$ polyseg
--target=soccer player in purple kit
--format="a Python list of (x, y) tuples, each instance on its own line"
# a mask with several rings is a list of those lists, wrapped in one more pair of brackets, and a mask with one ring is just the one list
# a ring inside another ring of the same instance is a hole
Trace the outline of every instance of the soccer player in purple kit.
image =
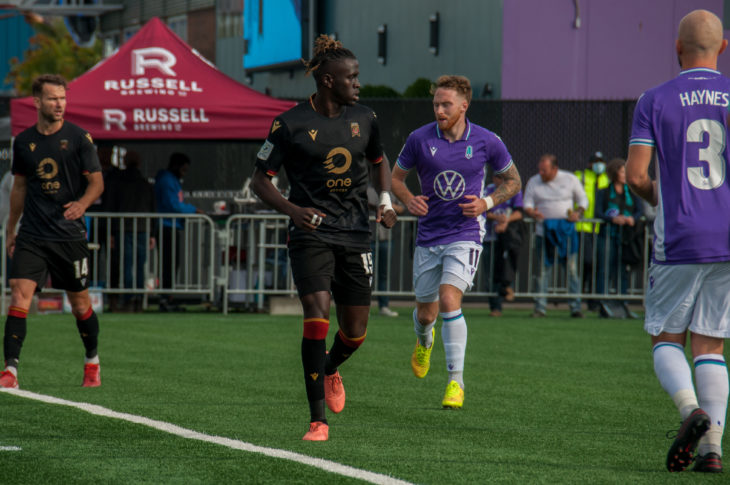
[[(416, 130), (409, 135), (393, 169), (392, 192), (406, 204), (409, 211), (419, 217), (413, 276), (417, 304), (413, 316), (417, 342), (411, 358), (412, 369), (417, 378), (425, 378), (430, 366), (430, 357), (435, 337), (435, 323), (440, 313), (443, 322), (442, 334), (449, 377), (442, 405), (446, 408), (462, 408), (464, 399), (463, 373), (467, 338), (467, 325), (461, 309), (463, 293), (471, 287), (479, 261), (485, 229), (485, 212), (513, 197), (520, 190), (521, 182), (518, 172), (504, 144), (497, 135), (470, 122), (466, 116), (472, 93), (469, 80), (462, 76), (440, 76), (434, 87), (433, 107), (436, 120)], [(487, 165), (505, 179), (494, 193), (483, 198)], [(420, 180), (422, 195), (415, 195), (404, 185), (407, 174), (414, 167)]]
[[(683, 471), (694, 461), (693, 471), (722, 473), (722, 437), (727, 413), (728, 387), (727, 365), (723, 355), (724, 339), (730, 337), (730, 216), (730, 188), (726, 179), (728, 170), (727, 121), (730, 98), (730, 80), (717, 71), (717, 57), (727, 46), (720, 18), (705, 10), (695, 10), (681, 19), (676, 45), (681, 71), (677, 77), (646, 92), (640, 97), (635, 110), (626, 171), (628, 183), (636, 193), (657, 207), (657, 216), (654, 225), (655, 239), (646, 298), (645, 330), (652, 336), (654, 369), (661, 385), (674, 401), (683, 421), (667, 457), (666, 466), (671, 471)], [(688, 329), (691, 335), (695, 383), (684, 350)], [(649, 166), (656, 155), (656, 182), (649, 177)]]

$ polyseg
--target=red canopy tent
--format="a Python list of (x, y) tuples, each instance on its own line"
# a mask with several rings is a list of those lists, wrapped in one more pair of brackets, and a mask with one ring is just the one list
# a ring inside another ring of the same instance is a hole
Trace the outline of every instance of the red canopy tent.
[[(68, 104), (65, 118), (89, 131), (97, 139), (135, 140), (214, 139), (265, 139), (274, 116), (294, 106), (293, 101), (281, 100), (260, 93), (241, 84), (222, 73), (184, 42), (157, 18), (153, 18), (112, 56), (68, 84), (67, 96)], [(37, 121), (37, 114), (32, 97), (11, 100), (11, 130), (13, 137)]]

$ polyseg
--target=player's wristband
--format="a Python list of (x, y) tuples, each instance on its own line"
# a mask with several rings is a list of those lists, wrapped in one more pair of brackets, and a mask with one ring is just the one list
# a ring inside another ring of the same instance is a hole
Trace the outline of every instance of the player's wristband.
[(384, 191), (380, 193), (380, 200), (379, 205), (384, 206), (384, 208), (383, 212), (385, 212), (389, 210), (393, 210), (392, 203), (390, 195), (387, 191)]
[(487, 197), (481, 199), (485, 201), (487, 207), (486, 211), (488, 211), (492, 208), (494, 207), (494, 202), (491, 196), (487, 196)]

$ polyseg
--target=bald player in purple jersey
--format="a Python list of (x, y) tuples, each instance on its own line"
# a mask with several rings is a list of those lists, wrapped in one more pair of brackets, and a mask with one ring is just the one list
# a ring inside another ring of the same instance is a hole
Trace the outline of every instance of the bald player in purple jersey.
[[(727, 413), (728, 387), (727, 365), (723, 356), (724, 339), (730, 337), (730, 196), (730, 188), (726, 179), (728, 170), (727, 121), (730, 98), (730, 80), (717, 72), (717, 57), (727, 47), (720, 18), (705, 10), (695, 10), (681, 19), (676, 46), (681, 71), (677, 77), (643, 93), (636, 106), (626, 168), (628, 183), (635, 192), (657, 207), (654, 247), (647, 291), (645, 329), (652, 336), (654, 368), (661, 385), (674, 401), (683, 421), (668, 454), (666, 464), (669, 471), (683, 471), (694, 461), (693, 471), (722, 473), (722, 437)], [(684, 350), (688, 330), (691, 336), (695, 383)], [(649, 177), (648, 168), (656, 155), (656, 182)]]
[[(464, 398), (463, 372), (467, 335), (466, 323), (461, 308), (463, 293), (470, 288), (478, 265), (485, 229), (485, 212), (513, 197), (521, 188), (520, 177), (504, 144), (497, 135), (470, 122), (465, 115), (471, 100), (471, 87), (468, 79), (461, 76), (440, 76), (435, 86), (433, 104), (436, 121), (419, 128), (409, 135), (393, 170), (392, 189), (395, 195), (407, 205), (408, 210), (419, 218), (416, 250), (414, 256), (414, 287), (417, 303), (413, 318), (417, 342), (410, 361), (415, 377), (424, 378), (429, 370), (435, 332), (434, 328), (439, 312), (443, 320), (442, 335), (449, 379), (442, 405), (447, 408), (462, 408)], [(505, 180), (493, 193), (485, 197), (485, 177), (489, 166)], [(420, 180), (422, 195), (415, 195), (404, 185), (407, 174), (414, 167)]]

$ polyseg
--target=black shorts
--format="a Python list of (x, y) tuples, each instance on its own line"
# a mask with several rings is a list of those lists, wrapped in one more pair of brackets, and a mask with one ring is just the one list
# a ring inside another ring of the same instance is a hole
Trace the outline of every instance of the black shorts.
[(89, 276), (89, 252), (87, 240), (73, 241), (48, 241), (19, 236), (16, 242), (10, 269), (10, 279), (28, 279), (37, 282), (37, 292), (44, 287), (50, 274), (52, 288), (75, 292), (79, 292), (88, 288)]
[(361, 249), (314, 240), (289, 241), (289, 256), (294, 280), (300, 297), (319, 291), (331, 291), (336, 304), (350, 306), (370, 306), (371, 290), (373, 273), (372, 254), (369, 249)]

